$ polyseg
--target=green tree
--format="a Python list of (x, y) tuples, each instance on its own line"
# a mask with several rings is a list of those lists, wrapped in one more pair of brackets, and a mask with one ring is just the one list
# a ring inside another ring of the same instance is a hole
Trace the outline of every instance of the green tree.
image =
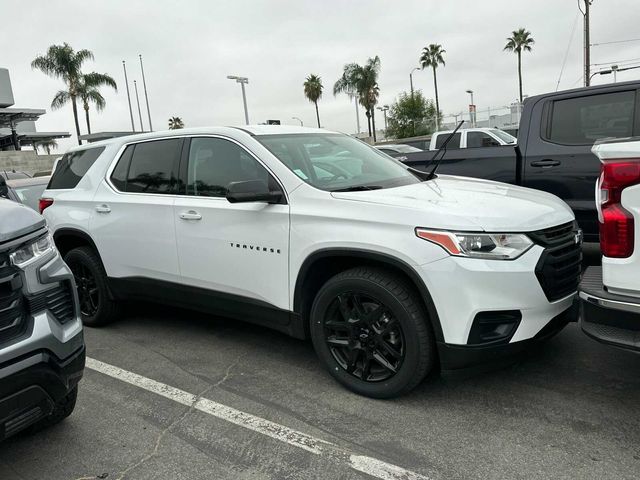
[(320, 75), (310, 74), (306, 79), (303, 85), (304, 87), (304, 95), (310, 102), (314, 103), (316, 112), (318, 129), (321, 127), (320, 123), (318, 107), (318, 101), (322, 96), (323, 87)]
[(523, 102), (522, 74), (521, 63), (521, 55), (523, 51), (532, 51), (532, 47), (535, 42), (530, 32), (523, 28), (513, 31), (511, 37), (507, 37), (507, 42), (503, 50), (517, 53), (518, 63), (519, 91), (520, 104)]
[(376, 142), (375, 123), (375, 107), (378, 102), (379, 94), (378, 78), (381, 66), (380, 58), (376, 56), (372, 58), (369, 58), (364, 66), (354, 63), (345, 65), (343, 69), (343, 75), (336, 82), (333, 89), (334, 95), (341, 93), (351, 94), (356, 93), (359, 103), (364, 107), (368, 122), (368, 129), (369, 135)]
[(425, 98), (421, 91), (417, 90), (413, 94), (405, 92), (401, 93), (396, 101), (391, 106), (389, 111), (387, 135), (390, 138), (394, 138), (398, 139), (430, 134), (435, 130), (436, 110), (434, 102)]
[[(431, 67), (433, 71), (435, 96), (436, 111), (440, 113), (439, 102), (436, 70), (439, 65), (445, 66), (444, 55), (445, 51), (440, 44), (431, 44), (426, 47), (424, 47), (421, 55), (419, 61), (423, 69), (429, 67)], [(437, 117), (436, 122), (436, 127), (439, 127), (439, 120)]]
[(51, 45), (48, 49), (46, 54), (36, 57), (31, 63), (31, 67), (39, 70), (52, 77), (62, 79), (66, 86), (66, 90), (57, 93), (52, 104), (53, 109), (55, 101), (57, 106), (64, 97), (68, 98), (61, 104), (71, 103), (72, 107), (78, 143), (81, 145), (77, 105), (77, 100), (79, 96), (79, 90), (82, 77), (81, 67), (88, 60), (94, 60), (93, 52), (85, 49), (75, 51), (69, 44), (65, 43), (62, 45)]
[(181, 129), (184, 128), (184, 124), (182, 119), (179, 117), (170, 117), (168, 121), (168, 128), (171, 130)]

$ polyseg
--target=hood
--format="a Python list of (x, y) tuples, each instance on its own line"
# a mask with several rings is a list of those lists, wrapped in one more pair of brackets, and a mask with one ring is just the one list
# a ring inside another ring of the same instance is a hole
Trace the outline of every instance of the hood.
[(2, 244), (9, 241), (31, 233), (45, 226), (45, 221), (43, 217), (30, 208), (12, 201), (0, 198), (0, 249)]
[(569, 222), (574, 219), (573, 213), (566, 203), (555, 196), (545, 192), (487, 180), (441, 175), (434, 179), (417, 184), (393, 188), (358, 192), (335, 192), (331, 194), (336, 198), (415, 210), (418, 215), (424, 219), (420, 226), (435, 228), (496, 232), (529, 232)]

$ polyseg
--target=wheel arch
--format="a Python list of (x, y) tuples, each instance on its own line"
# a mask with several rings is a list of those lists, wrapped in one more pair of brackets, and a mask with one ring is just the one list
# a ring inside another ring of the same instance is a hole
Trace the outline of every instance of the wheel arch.
[(428, 289), (415, 269), (402, 260), (388, 254), (360, 249), (328, 248), (319, 250), (309, 255), (302, 264), (299, 270), (294, 288), (293, 311), (301, 319), (306, 337), (309, 337), (309, 325), (308, 321), (311, 305), (319, 288), (332, 276), (347, 269), (364, 265), (384, 267), (401, 275), (415, 288), (427, 312), (437, 342), (444, 342), (444, 337), (437, 310)]
[(100, 258), (99, 252), (95, 243), (89, 234), (81, 230), (73, 228), (63, 228), (56, 230), (53, 234), (54, 242), (62, 257), (63, 257), (71, 250), (75, 248), (87, 246), (93, 249), (96, 254)]

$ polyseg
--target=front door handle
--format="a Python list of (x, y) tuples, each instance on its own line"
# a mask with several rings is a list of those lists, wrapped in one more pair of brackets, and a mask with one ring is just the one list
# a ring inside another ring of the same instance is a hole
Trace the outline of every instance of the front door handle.
[(547, 168), (561, 165), (561, 162), (557, 160), (549, 159), (545, 159), (541, 160), (529, 162), (532, 167), (536, 167)]
[(202, 215), (197, 212), (193, 210), (189, 210), (189, 211), (179, 213), (179, 217), (184, 220), (200, 220), (202, 219)]
[(98, 205), (95, 207), (95, 211), (99, 213), (110, 213), (111, 211), (110, 207), (106, 204), (100, 204), (102, 205)]

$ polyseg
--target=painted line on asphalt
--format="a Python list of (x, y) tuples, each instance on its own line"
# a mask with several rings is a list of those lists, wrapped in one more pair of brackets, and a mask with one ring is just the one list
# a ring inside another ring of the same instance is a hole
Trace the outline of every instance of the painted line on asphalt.
[(430, 480), (429, 477), (407, 470), (403, 468), (371, 457), (355, 454), (345, 450), (332, 443), (251, 414), (202, 397), (140, 375), (100, 361), (87, 356), (86, 367), (98, 372), (156, 394), (183, 405), (191, 407), (202, 412), (244, 428), (257, 432), (274, 439), (314, 454), (332, 458), (343, 462), (356, 471), (384, 480)]

